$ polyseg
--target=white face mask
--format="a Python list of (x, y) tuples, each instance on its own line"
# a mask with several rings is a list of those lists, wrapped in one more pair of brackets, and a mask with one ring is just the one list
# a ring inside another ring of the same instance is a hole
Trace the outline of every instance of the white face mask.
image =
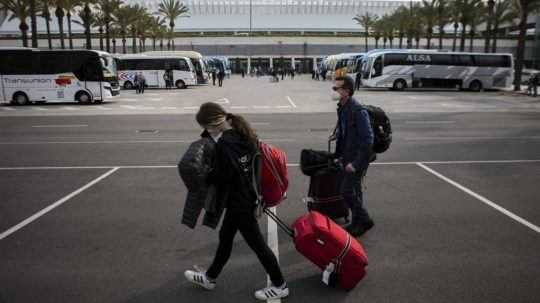
[(335, 101), (339, 101), (341, 99), (341, 95), (337, 92), (336, 91), (332, 91), (331, 96), (332, 100)]

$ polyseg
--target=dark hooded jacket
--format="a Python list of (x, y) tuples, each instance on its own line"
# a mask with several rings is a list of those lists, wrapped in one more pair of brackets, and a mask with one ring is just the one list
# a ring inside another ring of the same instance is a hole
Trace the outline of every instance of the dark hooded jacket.
[(247, 138), (235, 130), (225, 130), (216, 145), (216, 155), (214, 169), (209, 176), (209, 183), (215, 185), (217, 190), (217, 204), (226, 208), (230, 211), (239, 212), (253, 213), (256, 207), (256, 203), (257, 197), (253, 185), (253, 158), (257, 152), (257, 148), (249, 142)]

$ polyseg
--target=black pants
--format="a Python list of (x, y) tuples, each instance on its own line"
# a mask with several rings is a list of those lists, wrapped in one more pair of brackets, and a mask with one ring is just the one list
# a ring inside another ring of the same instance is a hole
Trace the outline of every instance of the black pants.
[(362, 226), (371, 220), (371, 219), (366, 209), (364, 208), (362, 188), (362, 180), (366, 173), (367, 167), (364, 171), (356, 173), (345, 173), (341, 189), (341, 192), (345, 201), (351, 210), (352, 216), (352, 220), (351, 225)]
[(219, 245), (214, 259), (212, 264), (206, 272), (207, 276), (212, 279), (216, 279), (220, 273), (230, 257), (233, 245), (233, 240), (238, 230), (248, 245), (255, 253), (268, 274), (274, 286), (280, 286), (285, 282), (276, 257), (266, 243), (260, 230), (256, 219), (252, 213), (241, 213), (226, 211), (225, 215), (219, 235)]
[(223, 83), (223, 79), (221, 77), (220, 79), (219, 77), (218, 82), (219, 87), (221, 87)]

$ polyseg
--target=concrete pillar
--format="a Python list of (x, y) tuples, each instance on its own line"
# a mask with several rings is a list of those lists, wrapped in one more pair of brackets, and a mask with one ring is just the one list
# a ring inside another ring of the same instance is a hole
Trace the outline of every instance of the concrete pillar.
[(269, 65), (272, 70), (273, 68), (273, 59), (271, 56), (269, 59)]
[(247, 60), (247, 74), (251, 74), (251, 57), (248, 57)]
[(313, 57), (313, 69), (314, 71), (317, 70), (317, 57)]
[(293, 56), (291, 59), (291, 68), (293, 68), (294, 70), (295, 66), (295, 59)]

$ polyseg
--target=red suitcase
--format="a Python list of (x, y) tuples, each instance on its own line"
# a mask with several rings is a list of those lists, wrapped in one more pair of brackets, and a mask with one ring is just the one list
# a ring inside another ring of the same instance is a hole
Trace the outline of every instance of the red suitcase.
[(273, 213), (269, 211), (265, 211), (268, 215), (294, 238), (295, 247), (299, 252), (322, 270), (323, 270), (323, 281), (327, 284), (331, 286), (335, 285), (346, 290), (354, 288), (366, 274), (366, 267), (368, 263), (367, 256), (362, 246), (355, 238), (350, 236), (344, 229), (335, 223), (329, 218), (317, 212), (312, 211), (296, 220), (293, 225), (294, 233)]

